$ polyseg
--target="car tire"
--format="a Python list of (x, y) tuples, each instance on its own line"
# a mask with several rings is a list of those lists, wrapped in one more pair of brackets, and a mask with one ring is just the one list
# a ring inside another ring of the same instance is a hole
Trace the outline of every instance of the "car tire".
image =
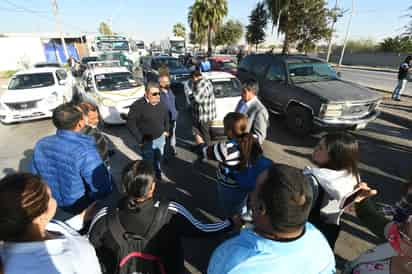
[(299, 136), (303, 136), (308, 134), (312, 131), (313, 127), (313, 119), (312, 115), (309, 110), (303, 107), (299, 106), (292, 106), (287, 109), (286, 117), (287, 127), (295, 134)]

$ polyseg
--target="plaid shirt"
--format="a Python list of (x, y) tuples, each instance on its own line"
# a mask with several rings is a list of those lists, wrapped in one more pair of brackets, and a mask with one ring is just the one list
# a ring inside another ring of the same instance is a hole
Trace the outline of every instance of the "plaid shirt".
[(193, 117), (194, 121), (201, 122), (208, 122), (213, 120), (217, 118), (216, 111), (216, 105), (214, 93), (213, 86), (210, 81), (203, 79), (196, 84), (198, 85), (193, 85)]

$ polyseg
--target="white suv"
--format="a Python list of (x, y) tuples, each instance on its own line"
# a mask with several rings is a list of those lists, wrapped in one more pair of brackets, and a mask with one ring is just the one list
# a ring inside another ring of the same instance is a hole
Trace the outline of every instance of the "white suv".
[(35, 68), (18, 72), (11, 79), (7, 87), (0, 95), (0, 121), (6, 124), (16, 122), (25, 121), (44, 118), (52, 116), (52, 111), (61, 104), (72, 100), (74, 80), (72, 76), (64, 68), (48, 67), (42, 68)]
[(119, 62), (89, 62), (89, 67), (85, 72), (81, 81), (78, 86), (79, 97), (81, 101), (89, 102), (97, 106), (102, 122), (109, 124), (125, 124), (125, 118), (129, 112), (129, 108), (136, 100), (141, 98), (144, 94), (144, 86), (139, 84), (133, 77), (133, 76), (127, 69), (115, 64)]

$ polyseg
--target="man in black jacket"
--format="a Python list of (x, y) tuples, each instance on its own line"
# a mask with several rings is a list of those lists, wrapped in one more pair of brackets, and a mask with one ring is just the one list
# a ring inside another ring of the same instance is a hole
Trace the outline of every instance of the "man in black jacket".
[[(106, 273), (115, 273), (119, 263), (117, 257), (120, 248), (116, 235), (112, 235), (113, 228), (109, 227), (112, 222), (113, 212), (117, 214), (119, 222), (123, 230), (147, 239), (147, 243), (142, 252), (159, 258), (165, 269), (165, 273), (184, 273), (184, 259), (181, 240), (182, 237), (201, 237), (216, 236), (240, 227), (240, 219), (227, 220), (211, 224), (203, 224), (198, 220), (182, 205), (176, 202), (152, 199), (156, 187), (152, 165), (146, 161), (134, 161), (126, 166), (122, 174), (122, 183), (127, 196), (119, 201), (116, 208), (105, 207), (98, 212), (92, 222), (89, 232), (89, 239), (96, 249), (100, 261)], [(161, 221), (157, 220), (158, 224), (154, 225), (159, 210), (164, 210)], [(161, 205), (166, 203), (166, 208)]]
[(156, 179), (161, 180), (168, 181), (167, 177), (162, 174), (161, 167), (161, 161), (163, 156), (165, 144), (165, 137), (169, 135), (169, 114), (167, 109), (164, 105), (160, 103), (160, 94), (159, 85), (154, 82), (148, 82), (146, 86), (146, 91), (144, 97), (132, 104), (129, 111), (127, 123), (127, 127), (137, 140), (138, 143), (141, 149), (143, 159), (153, 162), (154, 167), (156, 174)]

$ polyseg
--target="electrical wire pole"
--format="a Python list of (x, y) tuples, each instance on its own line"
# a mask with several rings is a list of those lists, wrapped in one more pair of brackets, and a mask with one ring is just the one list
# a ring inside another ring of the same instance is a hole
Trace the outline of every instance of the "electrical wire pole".
[(347, 42), (349, 35), (352, 21), (353, 15), (355, 11), (355, 0), (352, 0), (352, 7), (348, 24), (345, 38), (343, 47), (340, 58), (339, 62), (338, 67), (340, 67), (342, 63), (345, 51)]
[(50, 0), (52, 1), (53, 13), (55, 17), (56, 23), (56, 27), (57, 33), (59, 33), (66, 60), (70, 57), (69, 56), (64, 38), (64, 35), (61, 30), (61, 25), (60, 20), (58, 14), (58, 9), (57, 0)]
[(329, 40), (327, 56), (326, 61), (329, 62), (330, 57), (332, 49), (332, 44), (333, 36), (335, 29), (335, 25), (337, 21), (339, 8), (339, 0), (336, 0), (333, 17), (333, 20), (331, 28), (331, 35)]

